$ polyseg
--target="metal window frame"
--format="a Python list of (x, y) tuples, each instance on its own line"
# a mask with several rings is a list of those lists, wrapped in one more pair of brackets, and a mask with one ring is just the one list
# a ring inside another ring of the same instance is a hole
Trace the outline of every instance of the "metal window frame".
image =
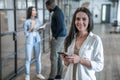
[[(14, 4), (14, 6), (13, 9), (10, 9), (10, 10), (13, 10), (14, 11), (14, 31), (13, 32), (7, 32), (7, 33), (0, 34), (0, 80), (2, 80), (2, 58), (1, 57), (3, 56), (1, 55), (2, 53), (1, 53), (1, 38), (2, 36), (6, 36), (6, 35), (13, 35), (14, 45), (15, 46), (14, 51), (15, 53), (14, 53), (14, 62), (16, 62), (14, 63), (14, 72), (9, 75), (8, 76), (5, 80), (10, 80), (12, 79), (24, 70), (24, 66), (20, 68), (19, 68), (19, 70), (18, 70), (17, 62), (19, 61), (17, 60), (17, 39), (16, 40), (17, 32), (19, 32), (19, 31), (17, 31), (17, 23), (16, 23), (16, 11), (17, 9), (16, 9), (16, 0), (13, 0), (13, 4)], [(26, 1), (26, 10), (28, 8), (28, 3), (27, 3), (28, 0), (25, 0)], [(35, 6), (37, 10), (37, 0), (35, 0)], [(34, 59), (32, 59), (31, 63), (35, 62), (35, 60)], [(1, 9), (1, 10), (9, 10), (9, 9)], [(1, 31), (1, 25), (0, 25), (0, 31)], [(44, 21), (44, 17), (43, 17), (43, 21)], [(44, 12), (44, 9), (43, 9), (43, 12)], [(43, 1), (44, 2), (44, 0)], [(2, 19), (0, 18), (0, 19)], [(1, 17), (1, 16), (0, 16)], [(1, 21), (1, 20), (0, 20)], [(1, 32), (0, 32), (1, 33)]]

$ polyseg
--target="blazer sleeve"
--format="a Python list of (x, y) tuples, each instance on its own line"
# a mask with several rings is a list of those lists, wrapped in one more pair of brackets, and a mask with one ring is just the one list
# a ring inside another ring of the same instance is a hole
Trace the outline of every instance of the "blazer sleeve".
[(27, 37), (29, 34), (28, 29), (29, 29), (28, 25), (29, 26), (27, 23), (27, 21), (25, 21), (23, 25), (24, 29), (24, 35)]
[(97, 38), (94, 48), (93, 55), (93, 59), (89, 62), (91, 62), (91, 65), (92, 69), (96, 71), (97, 72), (101, 71), (103, 69), (104, 65), (104, 61), (103, 48), (102, 42), (100, 38), (101, 37), (97, 37)]

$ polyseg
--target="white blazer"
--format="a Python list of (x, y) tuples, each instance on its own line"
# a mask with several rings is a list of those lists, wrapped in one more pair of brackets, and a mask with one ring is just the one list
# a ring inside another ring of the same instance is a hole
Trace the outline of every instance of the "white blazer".
[[(101, 39), (98, 35), (96, 35), (91, 32), (90, 32), (88, 36), (82, 45), (79, 51), (79, 56), (81, 56), (81, 57), (86, 59), (90, 61), (91, 62), (91, 66), (93, 67), (89, 68), (81, 64), (78, 64), (77, 67), (76, 76), (76, 80), (96, 80), (95, 73), (96, 72), (98, 72), (102, 70), (104, 65), (104, 60), (103, 47)], [(73, 65), (72, 63), (68, 65), (64, 80), (72, 80), (73, 74)], [(72, 42), (71, 44), (68, 48), (68, 52), (69, 54), (73, 54), (74, 52), (75, 41), (76, 37), (75, 37)]]

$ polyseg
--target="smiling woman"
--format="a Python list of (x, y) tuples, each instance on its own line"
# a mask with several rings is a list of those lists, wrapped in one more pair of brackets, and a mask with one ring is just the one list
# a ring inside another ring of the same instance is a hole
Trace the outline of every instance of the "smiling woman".
[(84, 31), (85, 30), (87, 35), (87, 33), (88, 33), (86, 29), (87, 29), (89, 20), (88, 16), (83, 12), (78, 12), (76, 15), (75, 24), (78, 30), (80, 30), (82, 33), (82, 29)]
[(91, 13), (87, 8), (83, 7), (81, 7), (76, 10), (73, 16), (71, 27), (68, 35), (65, 40), (65, 52), (68, 54), (70, 54), (70, 57), (69, 55), (65, 57), (63, 56), (62, 55), (65, 64), (68, 68), (66, 72), (64, 80), (96, 80), (95, 72), (98, 72), (102, 70), (104, 65), (104, 60), (103, 47), (101, 39), (99, 36), (93, 33), (92, 34), (93, 26), (93, 18)]

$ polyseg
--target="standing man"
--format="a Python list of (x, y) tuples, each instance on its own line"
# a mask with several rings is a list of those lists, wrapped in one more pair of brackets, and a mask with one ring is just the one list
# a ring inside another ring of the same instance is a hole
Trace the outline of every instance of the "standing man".
[(67, 33), (66, 30), (65, 22), (64, 17), (64, 15), (61, 9), (56, 5), (54, 0), (47, 0), (46, 2), (46, 6), (49, 12), (50, 12), (54, 11), (53, 12), (51, 20), (51, 29), (52, 33), (51, 46), (50, 61), (51, 59), (51, 69), (50, 74), (48, 80), (60, 79), (58, 80), (62, 79), (62, 68), (63, 70), (62, 61), (60, 55), (59, 55), (56, 53), (61, 51), (59, 50), (61, 50), (64, 43), (64, 40)]

